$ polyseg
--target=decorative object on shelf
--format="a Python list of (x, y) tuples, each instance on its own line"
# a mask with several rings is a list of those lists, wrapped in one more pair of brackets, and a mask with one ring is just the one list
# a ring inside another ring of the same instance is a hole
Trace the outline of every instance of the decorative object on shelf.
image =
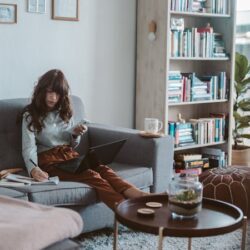
[(52, 0), (52, 19), (56, 20), (73, 21), (79, 21), (79, 0)]
[(36, 13), (45, 14), (46, 12), (46, 0), (28, 0), (28, 12)]
[(178, 113), (178, 121), (181, 123), (186, 123), (186, 120), (182, 118), (182, 114), (180, 113)]
[(156, 33), (157, 27), (156, 22), (152, 20), (149, 24), (148, 27), (148, 38), (151, 42), (152, 41), (156, 40)]
[(233, 110), (234, 122), (233, 137), (234, 143), (232, 153), (232, 164), (241, 165), (246, 165), (250, 166), (250, 147), (245, 145), (244, 144), (244, 139), (250, 139), (250, 133), (246, 133), (243, 131), (250, 128), (250, 115), (245, 115), (244, 112), (250, 112), (250, 99), (248, 93), (250, 86), (250, 79), (249, 75), (250, 71), (250, 65), (248, 60), (246, 56), (242, 55), (243, 54), (236, 53), (235, 60), (235, 96)]
[(193, 218), (200, 210), (201, 212), (202, 203), (203, 185), (198, 181), (198, 177), (194, 175), (189, 175), (183, 174), (185, 175), (176, 175), (169, 185), (169, 208), (172, 213), (173, 218)]
[(0, 23), (5, 24), (12, 24), (17, 23), (17, 6), (16, 4), (12, 4), (0, 3)]

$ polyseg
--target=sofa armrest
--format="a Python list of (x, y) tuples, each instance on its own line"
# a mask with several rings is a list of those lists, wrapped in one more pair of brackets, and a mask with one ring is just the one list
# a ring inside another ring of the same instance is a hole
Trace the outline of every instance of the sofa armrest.
[(164, 136), (160, 138), (144, 138), (140, 136), (138, 130), (117, 127), (97, 124), (90, 124), (88, 133), (90, 146), (94, 146), (126, 138), (128, 139), (115, 159), (116, 163), (117, 162), (133, 165), (139, 165), (153, 168), (153, 185), (151, 188), (151, 192), (159, 192), (166, 191), (168, 184), (172, 178), (173, 168), (173, 147), (174, 149), (173, 138), (170, 136)]

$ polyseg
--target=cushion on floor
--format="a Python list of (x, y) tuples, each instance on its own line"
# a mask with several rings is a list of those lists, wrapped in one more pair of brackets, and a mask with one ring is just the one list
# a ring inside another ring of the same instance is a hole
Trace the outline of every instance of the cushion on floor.
[(202, 182), (204, 187), (203, 194), (204, 197), (216, 199), (224, 201), (235, 205), (242, 209), (243, 213), (249, 217), (250, 217), (250, 168), (246, 168), (238, 166), (229, 167), (224, 169), (216, 169), (216, 168), (203, 172), (200, 176), (200, 181)]

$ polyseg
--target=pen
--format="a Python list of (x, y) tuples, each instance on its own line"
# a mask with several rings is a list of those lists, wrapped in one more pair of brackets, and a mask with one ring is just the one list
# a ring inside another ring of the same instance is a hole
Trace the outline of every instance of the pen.
[(29, 159), (30, 162), (36, 167), (37, 167), (37, 164), (31, 159)]

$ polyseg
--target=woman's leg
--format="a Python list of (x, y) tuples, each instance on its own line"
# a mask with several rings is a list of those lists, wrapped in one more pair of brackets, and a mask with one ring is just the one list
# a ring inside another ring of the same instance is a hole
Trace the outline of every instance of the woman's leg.
[(100, 173), (101, 177), (108, 181), (113, 188), (119, 193), (123, 194), (126, 198), (135, 198), (143, 196), (148, 195), (148, 193), (142, 191), (133, 185), (128, 182), (124, 180), (120, 177), (109, 167), (105, 165), (100, 165), (97, 169), (98, 172)]
[(113, 210), (114, 210), (115, 203), (118, 203), (124, 200), (126, 198), (122, 194), (117, 192), (110, 184), (108, 181), (101, 177), (101, 175), (95, 171), (88, 169), (84, 171), (80, 174), (76, 174), (70, 173), (54, 167), (48, 167), (43, 170), (48, 172), (50, 176), (58, 176), (60, 180), (65, 181), (75, 181), (84, 183), (96, 189), (96, 191), (100, 200), (104, 202), (107, 206)]

